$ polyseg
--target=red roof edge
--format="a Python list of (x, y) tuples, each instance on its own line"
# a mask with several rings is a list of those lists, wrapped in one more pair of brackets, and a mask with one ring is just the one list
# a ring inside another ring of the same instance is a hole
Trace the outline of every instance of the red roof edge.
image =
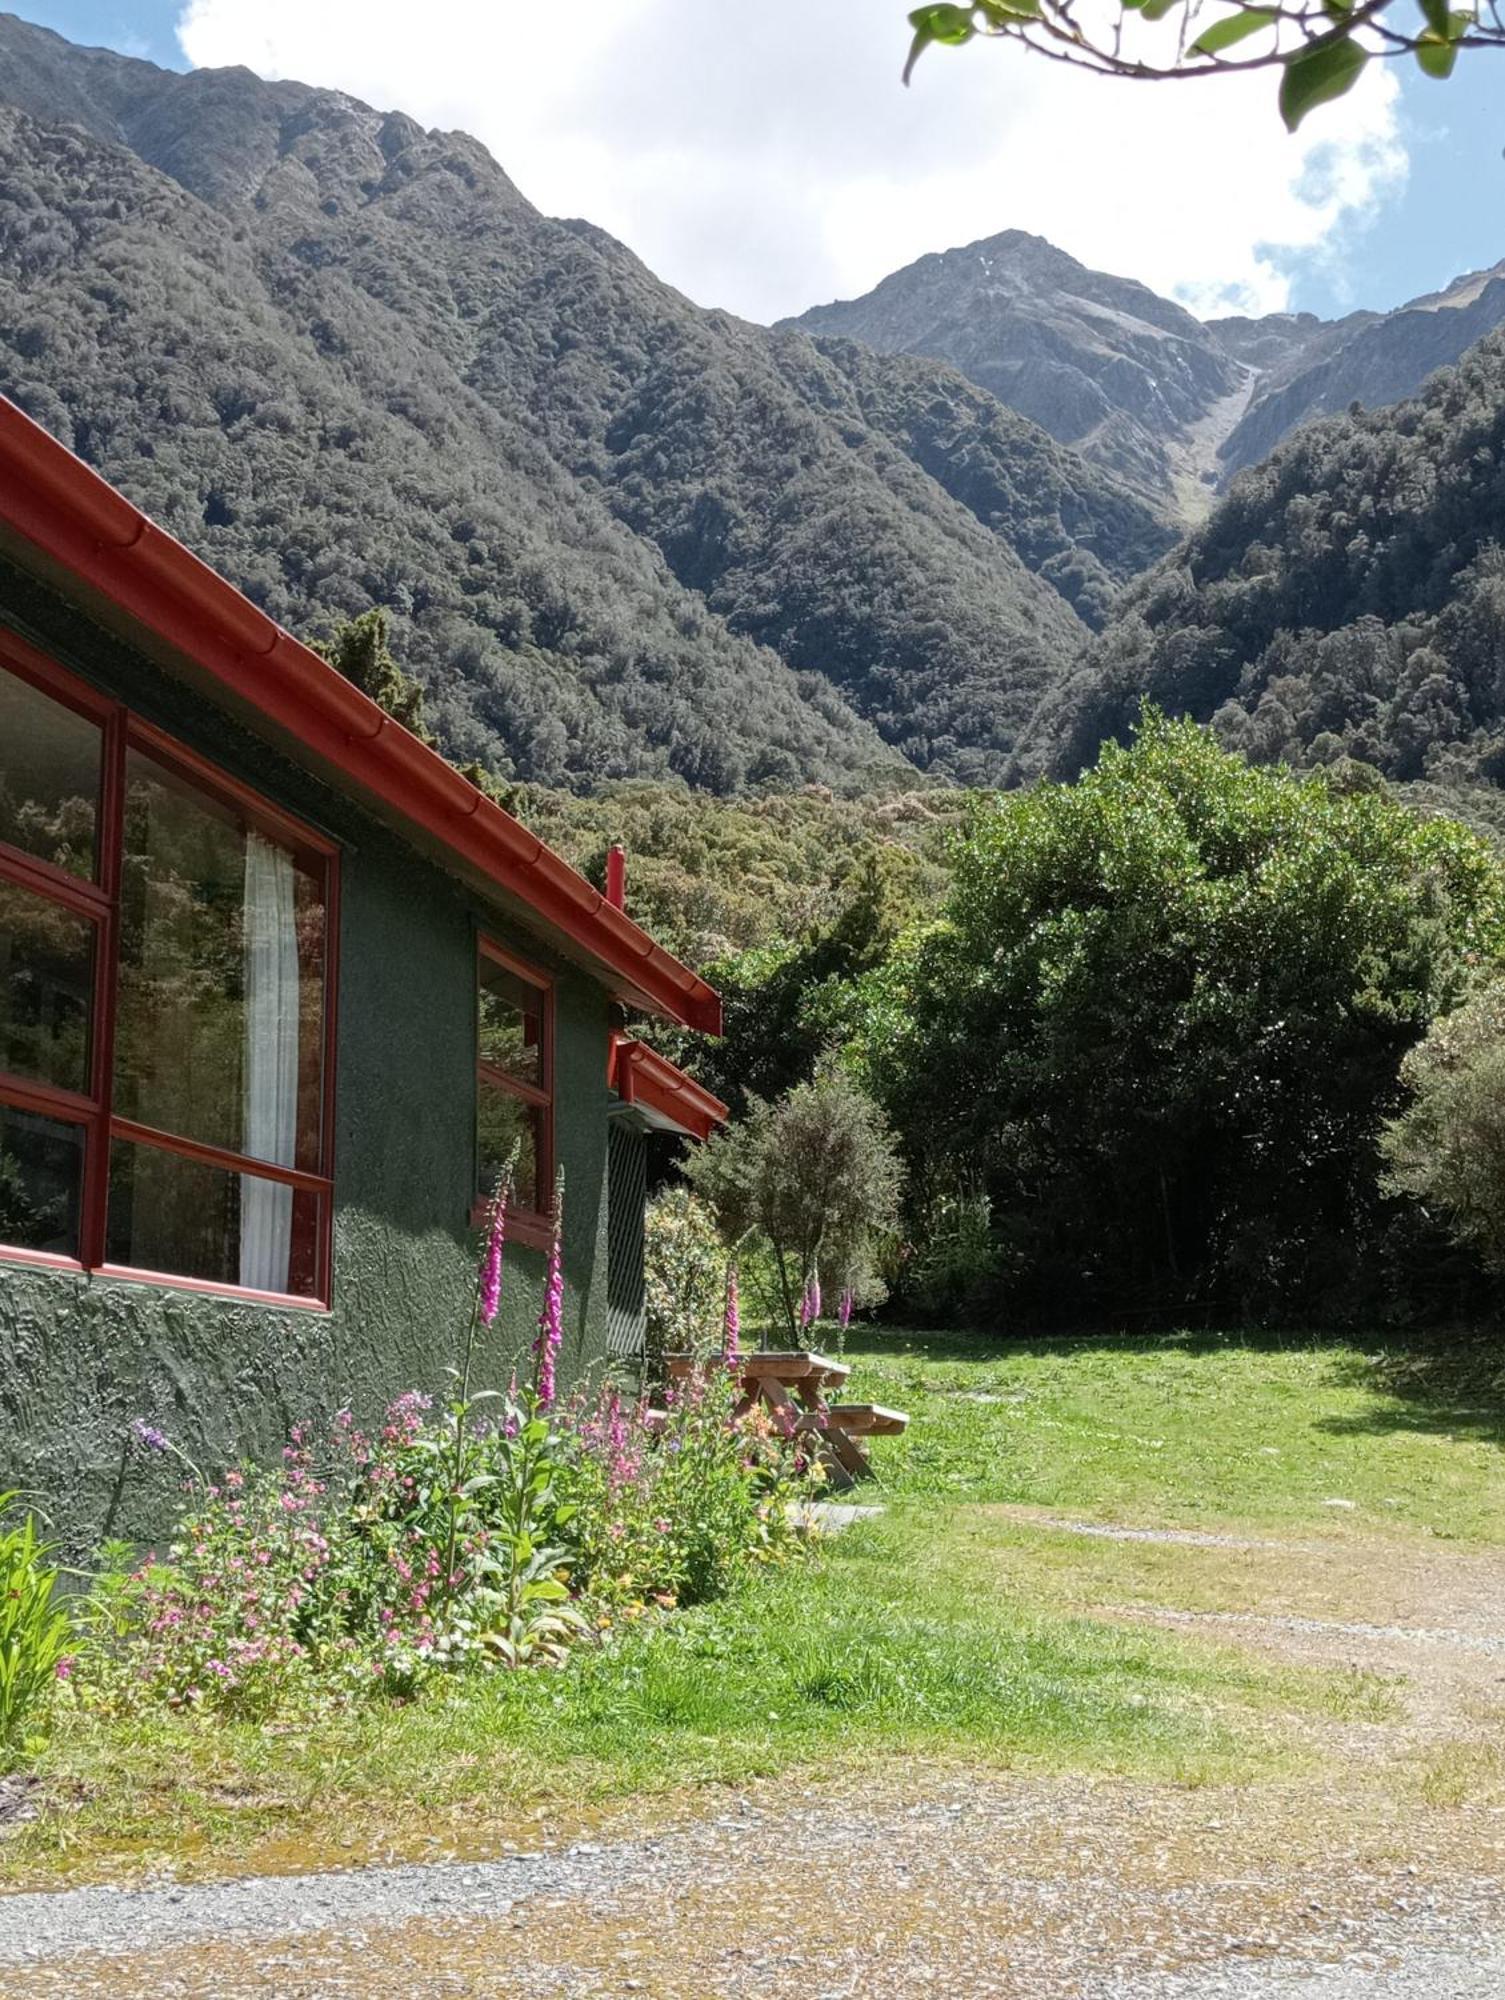
[(215, 684), (306, 745), (353, 783), (524, 903), (613, 977), (606, 982), (618, 997), (707, 1033), (721, 1033), (720, 997), (510, 815), (147, 516), (11, 402), (0, 395), (0, 521), (87, 587), (108, 599), (158, 640), (193, 662)]
[(627, 1035), (614, 1035), (609, 1053), (608, 1084), (625, 1103), (643, 1111), (688, 1136), (703, 1140), (729, 1116), (728, 1106), (648, 1045)]

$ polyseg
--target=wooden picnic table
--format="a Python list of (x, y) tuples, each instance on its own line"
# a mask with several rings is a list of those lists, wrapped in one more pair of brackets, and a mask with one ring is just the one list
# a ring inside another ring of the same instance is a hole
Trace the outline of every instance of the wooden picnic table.
[[(871, 1464), (858, 1438), (901, 1433), (907, 1426), (907, 1414), (873, 1404), (831, 1403), (828, 1392), (844, 1385), (850, 1373), (849, 1364), (812, 1350), (779, 1351), (759, 1350), (742, 1354), (736, 1361), (742, 1391), (733, 1413), (742, 1417), (760, 1403), (767, 1407), (783, 1434), (815, 1436), (828, 1462), (836, 1485), (843, 1488), (872, 1475)], [(669, 1380), (684, 1380), (710, 1366), (728, 1366), (721, 1357), (702, 1358), (684, 1353), (666, 1357)]]

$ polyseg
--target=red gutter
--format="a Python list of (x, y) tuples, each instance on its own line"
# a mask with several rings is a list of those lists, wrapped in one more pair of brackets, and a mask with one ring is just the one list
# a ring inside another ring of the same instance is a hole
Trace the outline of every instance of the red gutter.
[(557, 855), (307, 647), (302, 645), (4, 397), (0, 397), (0, 521), (167, 646), (193, 662), (220, 689), (305, 745), (359, 788), (525, 904), (617, 980), (615, 996), (713, 1035), (721, 1030), (721, 1003), (714, 989), (655, 942)]
[(612, 1037), (608, 1066), (608, 1085), (624, 1103), (656, 1114), (685, 1134), (703, 1140), (730, 1115), (726, 1105), (647, 1044), (620, 1033)]

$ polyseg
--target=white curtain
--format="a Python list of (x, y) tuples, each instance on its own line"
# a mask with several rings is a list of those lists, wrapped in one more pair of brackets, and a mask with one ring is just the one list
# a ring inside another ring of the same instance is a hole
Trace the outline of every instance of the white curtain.
[[(244, 1151), (289, 1168), (295, 1164), (298, 1081), (299, 994), (293, 859), (287, 851), (252, 831), (247, 836), (244, 897), (245, 988)], [(261, 1291), (286, 1292), (289, 1287), (293, 1189), (278, 1183), (241, 1176), (240, 1283)]]

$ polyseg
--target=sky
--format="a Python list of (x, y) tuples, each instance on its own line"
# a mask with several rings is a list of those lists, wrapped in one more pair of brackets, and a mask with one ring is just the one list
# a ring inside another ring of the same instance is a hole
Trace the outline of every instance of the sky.
[(528, 198), (548, 214), (583, 215), (614, 233), (695, 301), (766, 320), (862, 291), (915, 257), (1017, 226), (1044, 235), (1089, 265), (1142, 280), (1200, 312), (1385, 309), (1505, 257), (1505, 51), (1465, 55), (1450, 83), (1376, 64), (1342, 103), (1314, 113), (1293, 140), (1279, 123), (1272, 76), (1147, 86), (1081, 76), (999, 44), (928, 51), (909, 90), (901, 89), (905, 0), (639, 0), (575, 9), (521, 0), (182, 0), (8, 0), (16, 11), (65, 35), (179, 68), (243, 63), (263, 74), (322, 84), (482, 139)]

